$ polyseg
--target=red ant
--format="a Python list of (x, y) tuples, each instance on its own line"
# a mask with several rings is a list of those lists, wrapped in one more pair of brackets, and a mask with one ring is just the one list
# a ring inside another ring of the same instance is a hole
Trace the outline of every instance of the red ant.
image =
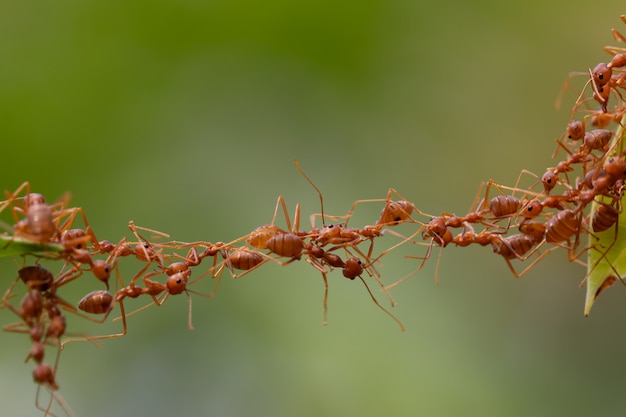
[[(445, 219), (444, 223), (445, 227), (458, 228), (464, 227), (467, 224), (481, 224), (486, 227), (491, 228), (502, 228), (495, 223), (502, 220), (511, 218), (515, 216), (522, 204), (522, 200), (514, 196), (513, 194), (509, 195), (504, 192), (504, 189), (509, 189), (489, 179), (483, 199), (479, 199), (483, 187), (483, 183), (479, 188), (472, 205), (466, 215), (462, 216), (458, 216), (448, 213), (443, 213), (441, 217)], [(497, 189), (501, 194), (489, 199), (489, 194), (492, 187)], [(431, 224), (431, 227), (435, 226), (435, 233), (441, 226), (437, 224), (435, 225)], [(507, 225), (504, 230), (509, 229)], [(510, 189), (517, 191), (517, 188)]]
[(362, 275), (364, 270), (362, 262), (356, 257), (350, 257), (345, 262), (345, 266), (342, 271), (344, 276), (345, 277), (352, 280), (358, 277), (366, 288), (372, 300), (377, 306), (394, 320), (400, 327), (402, 332), (406, 331), (405, 330), (403, 323), (381, 305), (378, 302), (372, 293)]
[[(330, 216), (322, 214), (314, 214), (310, 217), (313, 226), (315, 217), (329, 218), (334, 219), (346, 219), (343, 223), (346, 227), (355, 210), (358, 205), (363, 203), (384, 202), (385, 204), (378, 219), (374, 225), (365, 227), (370, 230), (369, 235), (379, 234), (383, 227), (388, 226), (395, 226), (405, 222), (416, 222), (412, 217), (412, 213), (416, 210), (415, 206), (397, 191), (393, 188), (389, 188), (385, 199), (364, 199), (355, 201), (353, 205), (346, 215), (340, 216)], [(320, 192), (311, 181), (304, 173), (298, 165), (298, 169), (318, 192)], [(400, 199), (394, 201), (394, 196)], [(365, 231), (364, 235), (369, 234)]]
[[(482, 186), (479, 188), (471, 208), (465, 216), (457, 216), (452, 214), (444, 213), (440, 216), (431, 216), (430, 220), (425, 226), (422, 235), (423, 240), (430, 240), (426, 254), (422, 257), (407, 256), (410, 258), (416, 258), (422, 261), (416, 270), (387, 287), (389, 289), (399, 284), (422, 269), (426, 261), (431, 257), (432, 249), (435, 244), (443, 249), (450, 243), (454, 243), (458, 246), (465, 246), (471, 243), (478, 243), (485, 245), (503, 240), (502, 236), (509, 228), (511, 219), (518, 215), (518, 211), (523, 201), (513, 195), (506, 195), (504, 190), (521, 191), (518, 187), (511, 188), (500, 185), (490, 180), (487, 185), (483, 199), (481, 199)], [(440, 250), (437, 260), (435, 271), (435, 283), (439, 283), (439, 268), (442, 250)], [(489, 192), (492, 187), (496, 188), (502, 194), (490, 199)], [(480, 224), (486, 228), (477, 234), (471, 225)], [(463, 228), (462, 232), (454, 237), (451, 228)], [(507, 218), (509, 222), (506, 226), (498, 226), (498, 222)], [(411, 240), (417, 233), (407, 239), (415, 244), (420, 243)], [(514, 245), (516, 241), (512, 244), (505, 243), (505, 247)]]
[[(72, 411), (60, 395), (56, 392), (59, 388), (55, 377), (60, 355), (60, 339), (65, 334), (66, 324), (65, 319), (58, 306), (75, 313), (75, 308), (55, 295), (57, 287), (71, 281), (71, 275), (74, 271), (67, 272), (56, 279), (50, 271), (38, 265), (24, 267), (20, 269), (18, 278), (7, 291), (1, 302), (0, 307), (7, 307), (23, 320), (23, 322), (5, 326), (4, 331), (24, 333), (29, 333), (33, 345), (25, 360), (33, 359), (36, 363), (33, 373), (33, 379), (38, 385), (35, 403), (37, 407), (48, 415), (56, 416), (50, 410), (55, 399), (68, 416), (73, 416)], [(19, 278), (28, 286), (28, 291), (24, 297), (18, 310), (7, 302), (14, 286)], [(57, 346), (57, 353), (54, 367), (44, 362), (45, 344), (52, 344)], [(41, 386), (46, 387), (51, 396), (47, 407), (42, 407), (39, 403), (40, 390)]]
[[(386, 223), (379, 222), (389, 220), (390, 223), (397, 224), (410, 218), (410, 213), (403, 207), (413, 207), (413, 205), (404, 200), (390, 208), (390, 203), (396, 203), (391, 200), (391, 188), (388, 193), (386, 205), (381, 214), (379, 221), (375, 226), (367, 226), (362, 229), (357, 229), (349, 228), (343, 224), (325, 225), (325, 219), (323, 199), (323, 195), (319, 189), (314, 183), (304, 172), (296, 159), (295, 163), (298, 169), (303, 176), (316, 191), (320, 199), (321, 213), (323, 227), (319, 230), (315, 228), (315, 214), (311, 215), (311, 222), (312, 230), (310, 234), (311, 242), (316, 246), (323, 247), (327, 245), (335, 245), (324, 252), (331, 252), (341, 248), (347, 251), (350, 248), (366, 259), (367, 263), (364, 269), (375, 279), (386, 294), (392, 306), (395, 306), (395, 302), (384, 286), (377, 271), (374, 268), (371, 258), (373, 247), (374, 238), (382, 236), (381, 230)], [(367, 255), (362, 252), (357, 246), (366, 240), (370, 240), (370, 246)], [(351, 215), (349, 212), (346, 223)], [(352, 210), (359, 203), (354, 204)], [(297, 218), (299, 218), (299, 213), (297, 209)]]
[[(149, 295), (157, 306), (162, 305), (170, 295), (187, 294), (189, 305), (188, 326), (193, 331), (192, 316), (192, 302), (190, 293), (203, 295), (187, 288), (191, 272), (190, 266), (199, 265), (200, 259), (194, 249), (195, 257), (186, 262), (177, 262), (163, 268), (159, 271), (147, 274), (141, 279), (145, 287), (140, 287), (135, 284), (137, 274), (129, 285), (119, 290), (113, 295), (106, 290), (93, 291), (81, 299), (78, 305), (81, 310), (93, 314), (103, 314), (104, 316), (98, 321), (103, 322), (113, 310), (115, 303), (119, 303), (123, 328), (122, 333), (100, 336), (91, 336), (64, 340), (62, 347), (68, 342), (80, 340), (94, 340), (121, 337), (127, 334), (127, 328), (126, 317), (147, 308), (150, 304), (131, 313), (125, 313), (124, 300), (128, 298), (136, 298), (142, 295)], [(168, 276), (164, 284), (150, 279), (151, 277), (164, 273)]]
[[(43, 195), (30, 192), (30, 182), (24, 182), (12, 193), (6, 193), (8, 198), (0, 207), (0, 212), (14, 201), (18, 200), (18, 196), (23, 190), (25, 193), (21, 206), (15, 205), (12, 208), (12, 213), (15, 221), (14, 230), (14, 236), (24, 238), (33, 242), (44, 243), (52, 241), (54, 237), (58, 240), (62, 231), (68, 229), (73, 222), (76, 215), (80, 213), (87, 225), (86, 217), (80, 208), (65, 208), (68, 201), (68, 197), (52, 205), (48, 205)], [(21, 220), (20, 215), (24, 217)], [(60, 224), (64, 218), (63, 224)]]

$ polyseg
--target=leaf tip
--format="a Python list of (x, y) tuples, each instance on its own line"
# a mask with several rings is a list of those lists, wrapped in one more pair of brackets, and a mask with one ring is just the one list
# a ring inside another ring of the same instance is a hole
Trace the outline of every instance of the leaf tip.
[(585, 318), (589, 315), (591, 309), (595, 301), (604, 290), (614, 285), (618, 278), (614, 275), (608, 275), (602, 282), (598, 287), (594, 289), (593, 287), (588, 285), (584, 311)]

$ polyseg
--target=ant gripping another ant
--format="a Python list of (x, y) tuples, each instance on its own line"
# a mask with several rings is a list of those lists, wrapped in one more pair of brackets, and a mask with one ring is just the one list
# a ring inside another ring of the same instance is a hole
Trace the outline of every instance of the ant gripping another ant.
[[(405, 329), (398, 320), (380, 305), (369, 289), (361, 275), (364, 270), (377, 281), (382, 289), (384, 287), (377, 272), (373, 268), (371, 260), (372, 245), (366, 255), (357, 245), (368, 240), (372, 242), (375, 237), (382, 236), (381, 230), (383, 225), (360, 230), (348, 228), (341, 225), (323, 226), (321, 230), (316, 228), (314, 222), (315, 215), (312, 216), (312, 228), (309, 232), (300, 230), (300, 204), (296, 205), (292, 224), (283, 196), (278, 196), (273, 216), (270, 223), (256, 228), (250, 233), (227, 244), (223, 244), (220, 252), (225, 260), (216, 268), (212, 268), (212, 275), (219, 278), (224, 268), (229, 268), (234, 279), (241, 277), (270, 261), (281, 266), (285, 266), (304, 257), (307, 262), (321, 273), (325, 287), (323, 303), (324, 313), (323, 324), (327, 325), (328, 285), (327, 274), (335, 268), (341, 268), (343, 275), (353, 280), (358, 276), (362, 281), (376, 305), (397, 321), (403, 330)], [(385, 222), (395, 225), (409, 217), (402, 212), (407, 210), (401, 204), (388, 205), (381, 215)], [(322, 210), (322, 222), (325, 218), (322, 193), (308, 177), (296, 160), (296, 165), (300, 172), (318, 193)], [(275, 224), (280, 210), (282, 210), (287, 228), (283, 230)], [(350, 257), (345, 262), (336, 252), (341, 249)], [(244, 240), (250, 246), (238, 247), (233, 244)], [(365, 259), (365, 264), (352, 255), (352, 251), (356, 252), (360, 257)], [(242, 273), (235, 273), (234, 269), (242, 270)], [(393, 299), (389, 296), (390, 302), (394, 305)], [(328, 244), (333, 247), (325, 248)]]
[[(61, 350), (61, 338), (66, 334), (66, 320), (61, 310), (68, 311), (84, 318), (89, 318), (79, 313), (74, 306), (57, 295), (58, 288), (70, 282), (83, 272), (75, 268), (62, 272), (56, 277), (48, 270), (36, 264), (19, 269), (17, 278), (5, 293), (0, 303), (0, 308), (6, 307), (19, 317), (23, 321), (7, 325), (3, 329), (8, 332), (23, 333), (28, 333), (32, 342), (32, 346), (25, 360), (27, 362), (32, 359), (36, 363), (33, 373), (33, 379), (38, 384), (35, 402), (37, 408), (44, 411), (44, 415), (57, 416), (51, 409), (55, 401), (67, 416), (73, 416), (73, 412), (58, 391), (59, 387), (56, 377)], [(14, 307), (9, 301), (12, 295), (15, 284), (20, 280), (26, 285), (27, 291), (18, 308)], [(55, 346), (57, 351), (54, 365), (45, 362), (46, 345)], [(40, 405), (39, 400), (42, 386), (50, 393), (50, 399), (46, 407)]]
[[(128, 227), (139, 241), (133, 246), (124, 239), (111, 249), (112, 255), (119, 257), (134, 255), (136, 259), (147, 264), (136, 273), (129, 283), (125, 287), (116, 265), (115, 270), (118, 276), (118, 281), (123, 287), (112, 294), (107, 290), (97, 290), (86, 295), (78, 304), (79, 309), (88, 313), (103, 316), (97, 322), (104, 322), (114, 308), (115, 304), (119, 304), (121, 314), (119, 318), (122, 322), (123, 329), (121, 333), (98, 336), (91, 336), (64, 340), (62, 346), (71, 341), (106, 339), (121, 337), (127, 335), (127, 317), (152, 305), (161, 306), (170, 295), (186, 294), (188, 299), (188, 327), (193, 331), (192, 316), (192, 301), (190, 293), (206, 297), (210, 296), (189, 289), (191, 273), (191, 268), (199, 265), (204, 257), (208, 257), (211, 252), (207, 250), (199, 254), (196, 245), (192, 245), (185, 258), (175, 254), (169, 255), (163, 255), (163, 249), (167, 247), (175, 247), (171, 244), (162, 245), (150, 243), (137, 232), (138, 229), (154, 232), (162, 236), (169, 236), (151, 229), (147, 229), (137, 226), (131, 220)], [(152, 303), (130, 313), (125, 312), (124, 300), (128, 298), (137, 298), (144, 295), (152, 297)], [(167, 275), (165, 283), (161, 283), (150, 278), (160, 275)], [(165, 265), (166, 259), (182, 258), (182, 261), (176, 261)], [(157, 264), (157, 271), (146, 272), (153, 263)], [(140, 278), (144, 286), (136, 285)]]
[[(216, 292), (222, 275), (227, 269), (233, 278), (240, 278), (267, 264), (286, 266), (303, 259), (321, 274), (325, 285), (323, 323), (327, 324), (328, 274), (338, 268), (346, 279), (360, 279), (375, 304), (404, 328), (401, 322), (379, 303), (367, 283), (365, 273), (375, 280), (390, 300), (391, 306), (395, 304), (388, 290), (408, 277), (384, 287), (378, 268), (382, 258), (407, 242), (427, 247), (416, 272), (431, 258), (433, 247), (440, 246), (435, 269), (435, 282), (439, 281), (439, 269), (443, 248), (453, 245), (459, 247), (484, 246), (503, 258), (514, 276), (522, 277), (551, 252), (564, 249), (570, 261), (585, 265), (579, 258), (586, 252), (597, 254), (595, 261), (587, 261), (588, 275), (602, 262), (611, 263), (609, 252), (617, 242), (626, 170), (622, 143), (611, 127), (621, 126), (626, 107), (623, 92), (626, 87), (626, 47), (605, 47), (612, 58), (583, 73), (588, 79), (571, 112), (571, 118), (557, 144), (554, 158), (562, 148), (566, 156), (539, 176), (524, 170), (512, 188), (490, 181), (485, 191), (479, 190), (468, 212), (463, 215), (443, 211), (437, 216), (426, 214), (394, 189), (389, 187), (385, 198), (356, 200), (345, 216), (325, 215), (322, 193), (295, 161), (297, 168), (319, 195), (321, 213), (311, 215), (311, 229), (300, 231), (300, 204), (296, 205), (292, 223), (283, 196), (278, 198), (271, 222), (229, 243), (179, 242), (156, 243), (139, 235), (144, 231), (156, 232), (161, 237), (170, 236), (129, 223), (129, 227), (136, 240), (121, 239), (117, 244), (97, 240), (82, 209), (70, 207), (67, 197), (50, 205), (41, 194), (31, 192), (30, 184), (25, 182), (13, 192), (5, 192), (6, 200), (0, 203), (0, 212), (7, 210), (13, 220), (11, 240), (25, 240), (37, 243), (61, 245), (62, 251), (34, 255), (63, 262), (63, 267), (56, 275), (38, 264), (19, 267), (18, 276), (0, 300), (0, 308), (8, 308), (20, 321), (3, 328), (9, 332), (29, 334), (32, 343), (25, 360), (35, 362), (33, 377), (38, 384), (37, 405), (46, 415), (54, 415), (51, 409), (55, 403), (69, 416), (72, 412), (58, 394), (57, 370), (61, 348), (71, 340), (96, 340), (119, 337), (127, 334), (127, 317), (150, 306), (164, 304), (170, 295), (186, 294), (188, 298), (188, 327), (192, 329), (192, 293), (212, 298)], [(120, 307), (121, 332), (109, 335), (66, 338), (65, 312), (99, 323), (105, 321), (118, 303)], [(87, 294), (76, 306), (60, 293), (85, 272), (89, 272), (106, 287)], [(352, 215), (366, 203), (382, 203), (382, 211), (370, 225), (355, 227)], [(212, 293), (207, 295), (194, 292), (189, 287), (207, 275), (217, 279)], [(374, 241), (391, 233), (402, 240), (374, 255)], [(585, 245), (582, 240), (587, 235), (592, 238), (613, 228), (613, 240)], [(117, 264), (132, 259), (138, 266), (129, 277), (123, 278)], [(126, 313), (128, 298), (141, 298), (150, 302), (134, 312)], [(610, 275), (596, 292), (595, 296), (619, 279), (620, 273), (611, 265)], [(10, 303), (19, 281), (24, 283), (27, 292), (19, 304)], [(47, 405), (39, 406), (39, 389), (50, 391), (51, 399)], [(537, 181), (528, 187), (520, 185), (522, 175), (531, 175)], [(57, 350), (55, 361), (45, 361), (50, 345)], [(412, 229), (407, 238), (396, 231), (399, 224)], [(286, 228), (275, 225), (281, 209), (284, 214)], [(614, 29), (613, 36), (618, 42), (626, 42), (626, 37)], [(521, 272), (517, 272), (514, 262), (528, 262)], [(204, 264), (209, 264), (201, 274), (191, 272)], [(74, 228), (75, 219), (83, 220), (83, 229)], [(116, 280), (110, 284), (110, 276), (115, 270)], [(317, 229), (315, 222), (320, 216), (322, 225)], [(186, 249), (184, 257), (176, 252)]]

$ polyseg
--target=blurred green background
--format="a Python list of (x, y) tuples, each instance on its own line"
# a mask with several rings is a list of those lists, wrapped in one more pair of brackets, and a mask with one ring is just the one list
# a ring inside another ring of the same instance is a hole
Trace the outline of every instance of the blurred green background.
[[(553, 104), (569, 71), (584, 71), (607, 57), (601, 47), (612, 42), (610, 27), (622, 28), (620, 2), (606, 2), (595, 8), (587, 1), (528, 2), (302, 1), (63, 1), (48, 2), (0, 2), (0, 138), (3, 148), (0, 189), (13, 189), (26, 180), (52, 200), (71, 190), (74, 204), (84, 208), (99, 238), (115, 241), (127, 234), (128, 221), (170, 233), (177, 240), (228, 241), (270, 221), (277, 196), (284, 196), (291, 210), (300, 201), (305, 219), (320, 208), (317, 195), (293, 166), (296, 157), (324, 194), (326, 213), (344, 214), (356, 199), (383, 198), (393, 186), (427, 213), (466, 212), (480, 183), (490, 178), (512, 186), (521, 168), (540, 173), (553, 163), (554, 140), (564, 129), (576, 94), (567, 92), (560, 112)], [(63, 353), (57, 377), (63, 394), (78, 416), (140, 415), (291, 416), (441, 416), (618, 415), (623, 410), (625, 328), (622, 322), (624, 289), (617, 285), (602, 296), (589, 318), (583, 318), (582, 268), (569, 265), (563, 252), (555, 253), (521, 280), (514, 279), (503, 261), (486, 248), (448, 248), (442, 255), (439, 287), (434, 284), (434, 259), (422, 272), (392, 292), (399, 305), (393, 311), (407, 326), (406, 334), (372, 303), (361, 283), (345, 280), (338, 271), (330, 275), (329, 326), (321, 326), (323, 286), (319, 273), (302, 261), (284, 268), (268, 265), (235, 282), (225, 274), (216, 299), (193, 298), (194, 332), (187, 329), (187, 300), (181, 296), (129, 318), (129, 335), (97, 347), (89, 343), (71, 343)], [(0, 351), (0, 407), (4, 416), (36, 416), (31, 363), (22, 363), (30, 347), (26, 335), (3, 333)], [(408, 247), (391, 254), (380, 269), (387, 284), (396, 280), (418, 265), (402, 256), (424, 252)], [(61, 293), (72, 303), (100, 285), (87, 275)], [(71, 330), (97, 335), (117, 331), (120, 326), (98, 326), (69, 316)], [(354, 225), (373, 223), (381, 210), (378, 204), (360, 206)], [(0, 266), (7, 287), (15, 275), (15, 264), (5, 259)], [(3, 326), (17, 319), (7, 311), (0, 311)], [(213, 283), (203, 280), (194, 289), (209, 293)]]

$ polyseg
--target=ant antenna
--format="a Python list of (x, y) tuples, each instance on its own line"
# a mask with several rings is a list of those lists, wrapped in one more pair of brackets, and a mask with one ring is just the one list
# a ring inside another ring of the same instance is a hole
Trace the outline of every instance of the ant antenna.
[(320, 200), (321, 207), (322, 221), (323, 226), (325, 225), (324, 214), (324, 210), (323, 197), (321, 192), (319, 189), (313, 182), (305, 173), (301, 167), (298, 160), (294, 160), (294, 161), (298, 170), (317, 192), (319, 196)]

